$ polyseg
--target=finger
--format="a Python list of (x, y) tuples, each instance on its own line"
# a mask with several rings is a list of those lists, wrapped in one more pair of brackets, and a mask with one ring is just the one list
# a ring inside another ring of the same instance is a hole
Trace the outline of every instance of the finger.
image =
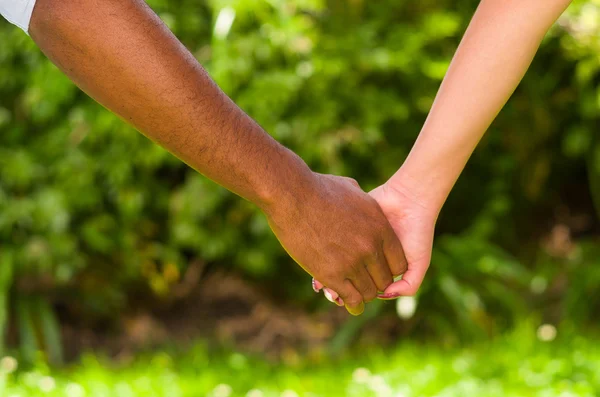
[(334, 303), (339, 306), (344, 306), (344, 304), (342, 300), (337, 293), (331, 289), (326, 287), (319, 281), (313, 278), (312, 281), (312, 286), (314, 291), (315, 289), (315, 292), (319, 292), (323, 289), (325, 297), (331, 302)]
[(401, 280), (395, 282), (386, 289), (383, 294), (379, 294), (378, 298), (383, 299), (394, 299), (403, 296), (414, 296), (420, 287), (429, 266), (429, 261), (423, 263), (423, 265), (410, 267), (403, 276)]
[(384, 253), (390, 270), (394, 278), (395, 277), (404, 274), (408, 269), (408, 265), (402, 245), (391, 226), (389, 226), (384, 236)]
[(363, 302), (366, 303), (370, 302), (377, 298), (378, 290), (376, 285), (369, 273), (366, 266), (362, 266), (358, 265), (360, 266), (357, 271), (354, 277), (350, 278), (354, 286), (359, 292), (363, 298)]
[(349, 313), (356, 316), (361, 314), (364, 310), (364, 304), (362, 296), (358, 291), (350, 280), (345, 280), (339, 287), (335, 288), (338, 292), (344, 303), (346, 308)]
[(325, 287), (323, 283), (320, 282), (320, 281), (313, 278), (314, 282), (314, 286), (318, 289), (320, 290), (324, 288)]
[(312, 278), (312, 286), (313, 290), (317, 293), (321, 291), (322, 288), (323, 290), (324, 285), (318, 281), (314, 278)]
[(342, 300), (336, 292), (328, 288), (324, 288), (324, 294), (326, 298), (327, 299), (331, 302), (334, 303), (339, 306), (344, 306), (343, 300)]
[(385, 256), (383, 252), (378, 252), (376, 256), (371, 260), (367, 264), (367, 270), (376, 287), (378, 291), (384, 291), (387, 287), (393, 283), (393, 276)]

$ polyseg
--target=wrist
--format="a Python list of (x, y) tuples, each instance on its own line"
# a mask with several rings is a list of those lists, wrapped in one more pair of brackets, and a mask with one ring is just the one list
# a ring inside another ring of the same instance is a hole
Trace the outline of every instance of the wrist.
[(439, 213), (455, 183), (467, 162), (472, 150), (472, 146), (456, 140), (450, 140), (440, 139), (440, 133), (425, 126), (402, 166), (390, 179), (386, 184), (394, 189), (409, 195), (431, 211)]
[(421, 217), (430, 218), (436, 220), (443, 205), (444, 199), (437, 199), (428, 192), (421, 191), (419, 185), (412, 183), (402, 175), (402, 177), (397, 174), (391, 178), (382, 186), (385, 196), (389, 199), (387, 205), (391, 207), (404, 207), (408, 205), (416, 213)]
[(419, 204), (425, 212), (433, 214), (437, 217), (454, 183), (448, 175), (444, 175), (444, 171), (436, 167), (425, 167), (425, 164), (415, 164), (408, 159), (400, 168), (386, 183), (386, 188), (393, 192), (394, 194)]
[(301, 158), (289, 150), (285, 148), (278, 162), (273, 166), (273, 171), (266, 180), (261, 181), (260, 185), (256, 190), (256, 199), (252, 200), (266, 215), (270, 217), (286, 208), (293, 206), (297, 206), (309, 192), (313, 191), (318, 182), (315, 174)]

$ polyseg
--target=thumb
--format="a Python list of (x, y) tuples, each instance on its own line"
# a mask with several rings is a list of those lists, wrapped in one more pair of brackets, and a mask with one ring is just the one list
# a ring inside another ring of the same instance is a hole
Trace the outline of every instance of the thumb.
[(429, 260), (416, 264), (409, 263), (408, 270), (403, 274), (401, 279), (392, 284), (385, 290), (383, 294), (378, 295), (378, 298), (383, 299), (394, 299), (403, 296), (415, 296), (423, 281), (429, 266)]

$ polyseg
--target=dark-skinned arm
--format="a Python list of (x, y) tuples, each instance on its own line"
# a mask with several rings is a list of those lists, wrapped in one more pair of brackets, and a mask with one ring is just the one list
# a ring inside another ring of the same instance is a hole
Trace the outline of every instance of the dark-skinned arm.
[(373, 299), (392, 282), (392, 274), (404, 273), (406, 264), (401, 246), (379, 206), (350, 179), (313, 173), (299, 157), (276, 142), (222, 92), (196, 60), (142, 0), (37, 0), (28, 32), (45, 54), (86, 93), (151, 139), (206, 176), (259, 206), (265, 213), (271, 227), (286, 250), (306, 271), (340, 294), (351, 314), (361, 314), (365, 303)]

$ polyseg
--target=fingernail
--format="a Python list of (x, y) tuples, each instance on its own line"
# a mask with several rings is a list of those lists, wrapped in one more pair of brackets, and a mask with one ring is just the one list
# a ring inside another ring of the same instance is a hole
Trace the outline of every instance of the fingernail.
[(379, 300), (380, 299), (395, 299), (400, 297), (400, 294), (394, 293), (388, 293), (386, 294), (381, 294), (377, 296)]
[(316, 281), (313, 277), (312, 282), (312, 286), (313, 290), (317, 293), (321, 291), (319, 290), (321, 289), (317, 288)]
[(338, 306), (344, 306), (343, 300), (339, 297), (338, 297), (335, 302)]
[(338, 304), (337, 303), (335, 299), (334, 301), (332, 294), (326, 289), (325, 288), (324, 293), (325, 296), (330, 302)]

